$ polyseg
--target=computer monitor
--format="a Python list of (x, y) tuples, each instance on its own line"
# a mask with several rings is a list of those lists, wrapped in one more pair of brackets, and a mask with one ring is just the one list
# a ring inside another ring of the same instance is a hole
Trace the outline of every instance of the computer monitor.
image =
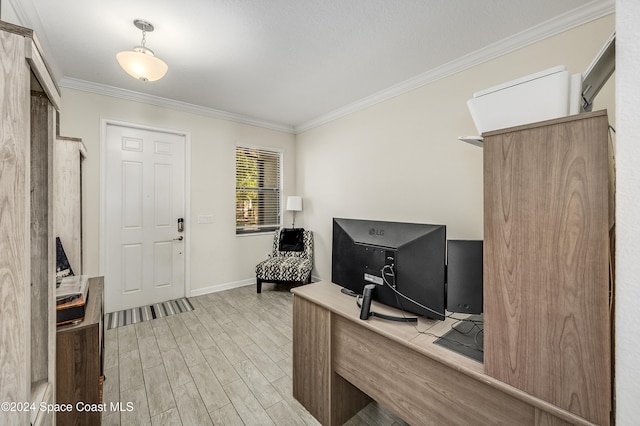
[(376, 284), (373, 299), (381, 303), (398, 308), (410, 313), (441, 320), (445, 317), (445, 270), (446, 248), (446, 227), (442, 225), (333, 218), (332, 267), (332, 282), (361, 295), (366, 284)]
[(448, 240), (447, 284), (447, 310), (451, 312), (474, 314), (481, 314), (483, 311), (483, 240)]

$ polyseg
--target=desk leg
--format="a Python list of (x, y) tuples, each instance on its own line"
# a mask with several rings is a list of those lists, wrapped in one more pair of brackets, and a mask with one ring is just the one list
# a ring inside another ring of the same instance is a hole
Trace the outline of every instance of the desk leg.
[(369, 397), (333, 371), (332, 358), (332, 316), (331, 312), (313, 303), (299, 297), (294, 296), (293, 307), (293, 396), (323, 425), (330, 426), (343, 424), (371, 401)]

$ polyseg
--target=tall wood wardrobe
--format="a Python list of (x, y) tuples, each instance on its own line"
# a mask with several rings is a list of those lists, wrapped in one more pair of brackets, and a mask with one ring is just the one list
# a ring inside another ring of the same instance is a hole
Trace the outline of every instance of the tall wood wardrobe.
[[(55, 240), (53, 218), (53, 168), (56, 110), (60, 110), (60, 93), (48, 70), (38, 42), (32, 30), (0, 21), (0, 113), (2, 129), (0, 138), (0, 402), (15, 403), (15, 409), (27, 401), (33, 407), (55, 403), (55, 331)], [(37, 409), (2, 411), (2, 424), (54, 424), (54, 413)]]

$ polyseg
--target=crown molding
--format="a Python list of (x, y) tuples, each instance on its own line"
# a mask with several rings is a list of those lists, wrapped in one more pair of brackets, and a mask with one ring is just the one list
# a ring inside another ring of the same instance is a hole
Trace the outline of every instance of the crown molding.
[[(241, 123), (292, 134), (298, 134), (330, 122), (436, 81), (529, 45), (600, 18), (615, 13), (615, 0), (593, 0), (567, 13), (560, 15), (520, 33), (409, 79), (299, 125), (291, 126), (267, 121), (243, 115), (146, 94), (138, 92), (66, 77), (59, 80), (59, 86), (63, 87), (181, 111)], [(32, 1), (7, 0), (18, 16), (22, 25), (27, 25), (37, 30), (42, 27), (40, 22), (26, 22), (28, 16), (39, 18), (37, 14), (31, 13), (34, 9)], [(45, 38), (44, 45), (49, 42)]]
[(594, 0), (571, 11), (553, 18), (545, 22), (479, 50), (473, 52), (441, 66), (392, 86), (379, 92), (314, 119), (294, 127), (296, 134), (304, 132), (405, 93), (514, 51), (589, 22), (614, 13), (615, 9), (615, 0)]
[(134, 91), (72, 78), (64, 77), (59, 81), (59, 85), (65, 88), (87, 92), (116, 98), (170, 109), (183, 112), (216, 118), (283, 132), (292, 134), (296, 133), (294, 127), (258, 119), (247, 116), (206, 107)]

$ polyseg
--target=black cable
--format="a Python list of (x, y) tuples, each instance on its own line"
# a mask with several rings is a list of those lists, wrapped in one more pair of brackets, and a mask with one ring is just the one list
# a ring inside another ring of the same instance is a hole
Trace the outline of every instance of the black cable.
[(384, 272), (387, 267), (391, 269), (390, 275), (394, 277), (395, 282), (395, 275), (393, 271), (393, 265), (386, 265), (381, 269), (381, 274), (384, 282), (393, 292), (407, 300), (424, 309), (439, 316), (446, 316), (445, 313), (441, 313), (434, 310), (412, 299), (398, 291), (394, 286), (390, 285), (385, 276)]

